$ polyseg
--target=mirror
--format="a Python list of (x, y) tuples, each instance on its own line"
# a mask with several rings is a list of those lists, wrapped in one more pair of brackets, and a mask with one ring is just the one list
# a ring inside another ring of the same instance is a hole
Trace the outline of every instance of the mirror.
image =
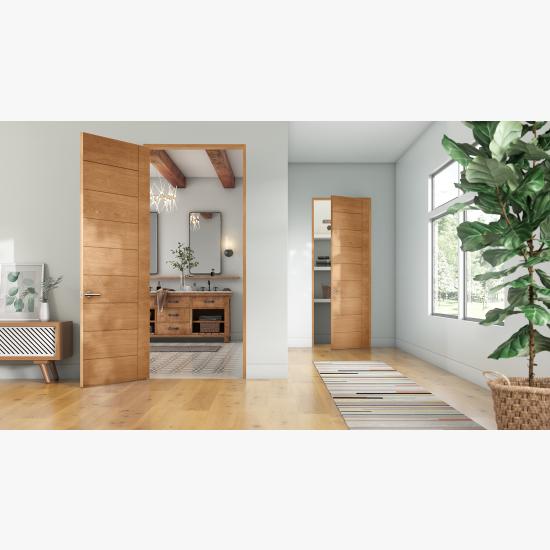
[(150, 274), (158, 274), (158, 212), (150, 212)]
[(190, 270), (190, 274), (210, 274), (213, 269), (215, 274), (221, 274), (221, 221), (222, 217), (221, 212), (189, 212), (189, 245), (194, 252), (196, 260), (200, 263), (198, 266)]

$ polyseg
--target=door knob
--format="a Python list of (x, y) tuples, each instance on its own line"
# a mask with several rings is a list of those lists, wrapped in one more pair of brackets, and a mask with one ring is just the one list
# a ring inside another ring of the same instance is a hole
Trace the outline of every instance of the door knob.
[(95, 293), (91, 291), (87, 291), (84, 293), (84, 297), (88, 297), (101, 296), (101, 294), (99, 293)]

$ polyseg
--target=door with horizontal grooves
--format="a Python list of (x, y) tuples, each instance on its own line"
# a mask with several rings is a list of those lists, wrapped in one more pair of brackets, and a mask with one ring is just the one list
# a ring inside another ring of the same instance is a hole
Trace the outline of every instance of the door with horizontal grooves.
[(371, 344), (371, 198), (359, 198), (331, 196), (331, 349), (369, 348)]
[(126, 382), (149, 378), (149, 370), (149, 152), (146, 148), (130, 143), (84, 133), (81, 136), (81, 312), (80, 335), (80, 386), (88, 386)]

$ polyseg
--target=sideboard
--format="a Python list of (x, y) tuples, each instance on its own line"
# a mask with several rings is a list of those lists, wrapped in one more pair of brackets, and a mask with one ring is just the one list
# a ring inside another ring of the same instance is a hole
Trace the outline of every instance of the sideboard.
[(0, 361), (31, 361), (40, 367), (45, 382), (58, 381), (59, 377), (55, 361), (70, 357), (73, 352), (73, 325), (72, 321), (64, 322), (54, 321), (50, 322), (30, 321), (20, 322), (0, 321)]

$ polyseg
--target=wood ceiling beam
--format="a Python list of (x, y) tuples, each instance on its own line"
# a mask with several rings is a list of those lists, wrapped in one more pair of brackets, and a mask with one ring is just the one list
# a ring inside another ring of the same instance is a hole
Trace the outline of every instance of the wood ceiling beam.
[(235, 177), (225, 149), (206, 149), (206, 153), (207, 153), (220, 181), (224, 188), (235, 188)]
[(186, 188), (186, 179), (184, 175), (165, 150), (151, 150), (150, 155), (150, 161), (158, 171), (170, 184), (176, 188)]

